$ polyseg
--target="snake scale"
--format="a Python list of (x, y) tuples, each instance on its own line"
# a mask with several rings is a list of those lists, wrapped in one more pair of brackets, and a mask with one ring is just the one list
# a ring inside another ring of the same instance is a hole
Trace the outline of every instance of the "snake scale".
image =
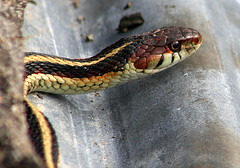
[(58, 167), (59, 157), (57, 139), (53, 128), (47, 118), (35, 107), (27, 100), (27, 94), (34, 91), (51, 93), (56, 94), (80, 94), (98, 91), (117, 86), (132, 80), (148, 76), (166, 69), (183, 60), (199, 49), (202, 43), (202, 37), (199, 32), (191, 28), (175, 27), (165, 27), (141, 34), (125, 37), (113, 44), (107, 47), (93, 57), (82, 59), (75, 59), (63, 58), (51, 55), (31, 52), (25, 53), (25, 60), (24, 93), (24, 97), (26, 108), (26, 115), (29, 126), (29, 134), (36, 150), (45, 162), (48, 168), (54, 168)]

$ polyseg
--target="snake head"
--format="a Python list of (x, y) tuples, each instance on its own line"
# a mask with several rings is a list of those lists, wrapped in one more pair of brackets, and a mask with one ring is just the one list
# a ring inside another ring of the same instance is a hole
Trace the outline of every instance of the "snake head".
[(135, 52), (132, 54), (131, 59), (137, 71), (145, 73), (155, 73), (165, 69), (183, 60), (188, 57), (197, 50), (198, 50), (202, 43), (202, 38), (201, 34), (197, 31), (193, 29), (189, 28), (175, 27), (165, 27), (160, 29), (159, 29), (143, 34), (142, 33), (140, 44)]

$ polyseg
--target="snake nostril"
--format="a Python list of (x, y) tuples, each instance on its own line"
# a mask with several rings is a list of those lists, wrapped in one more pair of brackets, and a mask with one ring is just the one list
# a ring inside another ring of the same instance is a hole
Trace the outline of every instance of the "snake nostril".
[(201, 40), (200, 38), (193, 38), (192, 40), (195, 44), (199, 44)]
[(198, 37), (193, 39), (193, 42), (195, 42), (195, 44), (201, 44), (202, 42), (202, 37), (200, 33), (198, 31)]

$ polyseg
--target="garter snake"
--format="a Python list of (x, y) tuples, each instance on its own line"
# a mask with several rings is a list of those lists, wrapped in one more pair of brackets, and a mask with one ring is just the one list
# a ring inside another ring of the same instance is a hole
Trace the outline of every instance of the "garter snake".
[(58, 94), (77, 94), (93, 92), (116, 86), (138, 78), (147, 76), (161, 71), (183, 60), (192, 54), (201, 46), (202, 38), (199, 32), (191, 28), (173, 27), (166, 27), (158, 29), (142, 34), (125, 37), (113, 44), (107, 47), (93, 57), (82, 59), (75, 59), (63, 58), (51, 55), (31, 52), (25, 53), (25, 59), (24, 94), (27, 110), (27, 119), (29, 123), (29, 134), (37, 151), (44, 160), (49, 168), (53, 168), (57, 167), (58, 157), (58, 150), (57, 141), (54, 130), (45, 116), (26, 99), (27, 94), (34, 91)]

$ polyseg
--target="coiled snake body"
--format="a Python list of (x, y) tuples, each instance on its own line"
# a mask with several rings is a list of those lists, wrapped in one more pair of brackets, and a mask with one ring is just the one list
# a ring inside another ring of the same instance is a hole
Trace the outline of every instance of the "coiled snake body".
[(96, 55), (90, 58), (84, 59), (69, 59), (45, 54), (29, 52), (25, 54), (25, 60), (24, 58), (26, 73), (25, 71), (24, 91), (27, 113), (27, 119), (29, 123), (29, 133), (36, 149), (40, 155), (45, 160), (47, 167), (52, 168), (57, 167), (58, 157), (58, 151), (57, 140), (53, 129), (46, 117), (25, 98), (27, 94), (34, 91), (45, 92), (57, 94), (77, 94), (93, 92), (116, 86), (138, 78), (147, 76), (159, 72), (185, 59), (197, 50), (200, 46), (202, 42), (202, 38), (199, 32), (191, 28), (173, 27), (166, 27), (155, 30), (139, 35), (135, 35), (123, 38), (106, 48)]

